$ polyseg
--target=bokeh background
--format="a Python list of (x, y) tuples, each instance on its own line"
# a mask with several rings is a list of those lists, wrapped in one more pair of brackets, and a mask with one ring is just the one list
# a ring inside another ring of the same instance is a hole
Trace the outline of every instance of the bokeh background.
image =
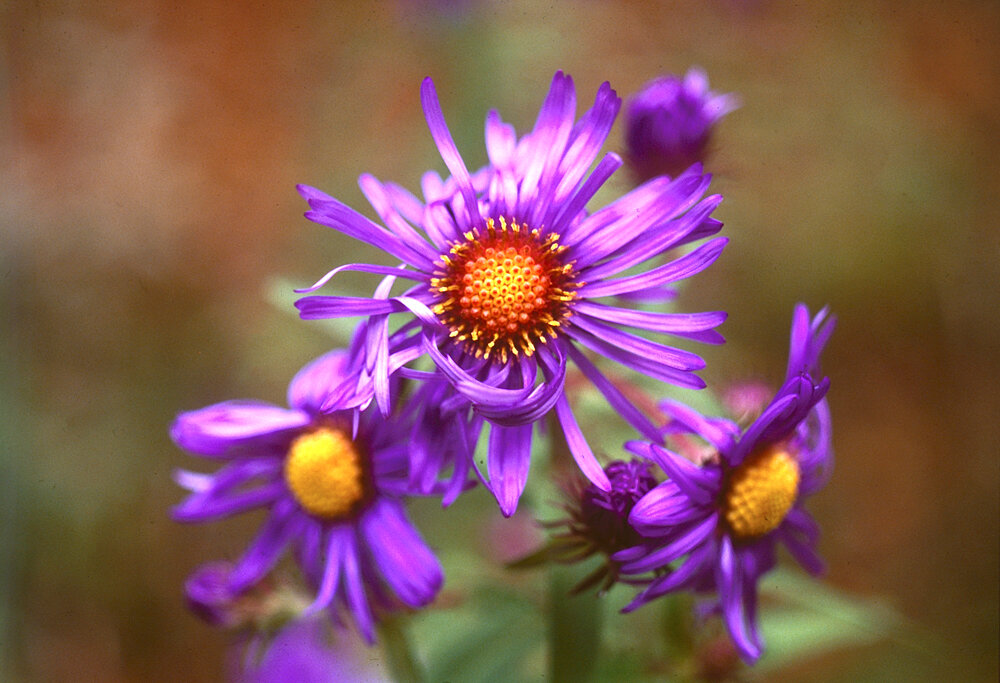
[[(168, 520), (168, 509), (182, 498), (170, 472), (190, 462), (166, 437), (174, 413), (236, 396), (283, 400), (286, 381), (299, 366), (332, 345), (322, 326), (296, 320), (279, 277), (302, 286), (338, 263), (378, 257), (306, 219), (294, 183), (311, 183), (370, 213), (355, 183), (362, 171), (415, 189), (425, 168), (444, 169), (424, 124), (417, 95), (421, 78), (432, 74), (459, 147), (472, 168), (485, 161), (481, 122), (494, 106), (522, 132), (529, 129), (556, 68), (574, 75), (581, 112), (604, 79), (625, 97), (654, 76), (702, 65), (716, 90), (739, 93), (744, 106), (718, 126), (710, 167), (725, 201), (717, 213), (732, 241), (722, 259), (683, 292), (685, 310), (728, 309), (727, 346), (705, 350), (709, 384), (741, 377), (779, 378), (793, 303), (829, 304), (841, 319), (823, 364), (831, 378), (838, 469), (810, 507), (821, 522), (830, 587), (893, 608), (938, 651), (932, 656), (889, 642), (839, 650), (785, 672), (786, 679), (995, 680), (997, 675), (1000, 338), (997, 132), (1000, 128), (1000, 7), (994, 1), (803, 2), (716, 0), (697, 2), (400, 1), (379, 3), (63, 2), (39, 1), (0, 4), (0, 326), (0, 678), (6, 681), (222, 681), (228, 640), (186, 613), (180, 592), (185, 575), (203, 560), (237, 555), (258, 521), (252, 518), (213, 527), (181, 527)], [(364, 276), (340, 281), (345, 288), (370, 286)], [(449, 523), (426, 533), (441, 544)], [(620, 121), (608, 147), (621, 148)]]

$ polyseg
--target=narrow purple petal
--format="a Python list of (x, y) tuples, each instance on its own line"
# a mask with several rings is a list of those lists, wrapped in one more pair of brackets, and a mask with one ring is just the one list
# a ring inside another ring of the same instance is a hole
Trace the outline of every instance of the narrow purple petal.
[(571, 358), (584, 374), (598, 389), (605, 397), (613, 408), (631, 425), (645, 437), (654, 440), (660, 440), (658, 431), (651, 421), (637, 409), (611, 381), (606, 378), (586, 356), (571, 344), (566, 344), (565, 349), (567, 355)]
[(360, 558), (360, 550), (356, 536), (352, 528), (351, 533), (345, 536), (343, 547), (343, 566), (347, 603), (361, 633), (369, 644), (374, 643), (374, 619), (365, 592), (359, 564)]
[(629, 524), (641, 534), (648, 537), (659, 537), (675, 531), (680, 526), (704, 515), (705, 511), (701, 506), (692, 505), (690, 498), (672, 480), (661, 483), (644, 495), (635, 505), (629, 515)]
[(688, 371), (675, 369), (665, 364), (620, 347), (585, 331), (579, 326), (574, 324), (566, 327), (567, 335), (589, 349), (636, 371), (654, 378), (677, 386), (695, 389), (705, 388), (705, 382), (699, 377)]
[(639, 355), (655, 363), (662, 364), (681, 370), (699, 370), (705, 367), (705, 361), (695, 354), (687, 351), (648, 340), (618, 329), (587, 316), (575, 316), (571, 322), (574, 326), (585, 330), (605, 342)]
[(660, 403), (661, 409), (675, 421), (681, 424), (690, 432), (698, 435), (707, 441), (719, 451), (726, 452), (732, 448), (736, 438), (740, 433), (739, 427), (730, 421), (717, 418), (711, 419), (707, 418), (688, 406), (676, 401), (666, 399)]
[(478, 213), (478, 203), (469, 172), (456, 147), (444, 118), (432, 79), (428, 76), (423, 82), (421, 88), (421, 100), (429, 129), (442, 158), (458, 185), (467, 213), (467, 227), (480, 226), (483, 222)]
[(322, 287), (340, 272), (347, 271), (365, 272), (377, 274), (390, 275), (423, 282), (429, 281), (430, 277), (427, 273), (409, 270), (403, 268), (360, 263), (342, 265), (329, 271), (311, 286), (303, 288), (293, 289), (295, 293), (302, 294), (314, 292)]
[(555, 405), (556, 412), (563, 429), (567, 444), (574, 459), (585, 476), (595, 485), (602, 490), (611, 491), (611, 484), (603, 468), (595, 457), (580, 429), (572, 412), (565, 394), (561, 394)]
[(558, 207), (558, 212), (552, 220), (548, 222), (550, 231), (561, 234), (564, 226), (578, 216), (585, 208), (587, 203), (622, 164), (622, 159), (615, 153), (609, 151), (575, 193), (565, 202), (552, 206), (552, 211)]
[(420, 235), (396, 210), (386, 188), (370, 174), (362, 174), (359, 179), (359, 185), (369, 202), (385, 223), (388, 228), (413, 251), (422, 254), (429, 264), (438, 258), (437, 250), (433, 249)]
[(321, 582), (315, 600), (303, 612), (302, 616), (307, 617), (327, 607), (334, 598), (339, 580), (345, 545), (344, 530), (340, 528), (335, 528), (330, 530), (325, 557), (325, 564)]
[(299, 191), (307, 200), (312, 210), (304, 214), (309, 220), (334, 229), (348, 236), (371, 245), (394, 256), (400, 260), (423, 270), (430, 270), (431, 262), (427, 256), (411, 247), (395, 235), (334, 198), (323, 195), (316, 190), (299, 185)]
[(717, 260), (728, 241), (728, 238), (720, 237), (707, 242), (683, 256), (667, 264), (658, 267), (644, 273), (612, 280), (597, 282), (585, 285), (576, 291), (581, 297), (592, 298), (616, 295), (657, 286), (689, 277), (705, 269)]
[(491, 425), (489, 440), (488, 459), (488, 470), (489, 480), (486, 484), (498, 501), (502, 514), (506, 517), (513, 515), (516, 510), (519, 499), (525, 487), (530, 466), (532, 435), (532, 424), (511, 427)]
[(285, 504), (279, 504), (274, 507), (270, 516), (261, 530), (230, 573), (230, 585), (233, 591), (241, 592), (257, 582), (272, 569), (297, 531), (301, 517), (291, 500)]
[(393, 299), (383, 300), (356, 297), (336, 296), (308, 296), (295, 301), (295, 307), (299, 310), (301, 318), (306, 320), (351, 317), (361, 317), (405, 311), (406, 307)]
[[(691, 552), (699, 545), (711, 537), (718, 524), (718, 518), (716, 514), (711, 514), (704, 519), (686, 529), (670, 542), (639, 559), (623, 563), (621, 568), (625, 573), (634, 574), (639, 574), (665, 567), (674, 561)], [(614, 558), (619, 559), (616, 554)]]
[(610, 322), (708, 343), (721, 343), (725, 340), (713, 329), (725, 321), (728, 315), (725, 311), (686, 314), (676, 313), (665, 313), (619, 308), (583, 300), (574, 303), (573, 309), (575, 313)]

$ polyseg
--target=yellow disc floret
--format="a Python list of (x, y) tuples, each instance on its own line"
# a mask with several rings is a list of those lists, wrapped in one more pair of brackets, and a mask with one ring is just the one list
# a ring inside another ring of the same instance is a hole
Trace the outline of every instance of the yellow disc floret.
[(734, 536), (739, 539), (758, 537), (772, 531), (780, 525), (796, 500), (800, 478), (800, 471), (797, 461), (782, 447), (771, 447), (753, 453), (732, 472), (723, 495), (724, 516)]
[(531, 355), (538, 344), (556, 336), (556, 330), (570, 314), (568, 304), (575, 296), (576, 283), (572, 264), (563, 262), (565, 247), (558, 245), (558, 235), (551, 233), (543, 236), (539, 231), (500, 217), (498, 226), (492, 218), (487, 219), (485, 230), (475, 228), (464, 235), (465, 241), (455, 244), (436, 266), (430, 286), (442, 297), (433, 310), (450, 331), (450, 336), (469, 344), (477, 356), (499, 355), (504, 361), (509, 353)]
[(328, 519), (343, 517), (352, 514), (366, 497), (366, 476), (362, 455), (357, 446), (343, 430), (335, 428), (323, 427), (297, 437), (289, 449), (284, 469), (285, 479), (297, 502), (308, 512), (317, 517)]

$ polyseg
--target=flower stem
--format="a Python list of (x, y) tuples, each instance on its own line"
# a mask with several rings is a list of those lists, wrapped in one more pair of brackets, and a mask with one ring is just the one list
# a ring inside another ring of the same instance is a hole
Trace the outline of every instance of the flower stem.
[(413, 653), (403, 620), (399, 618), (386, 618), (379, 623), (379, 636), (392, 679), (398, 683), (422, 683), (425, 679), (423, 672)]

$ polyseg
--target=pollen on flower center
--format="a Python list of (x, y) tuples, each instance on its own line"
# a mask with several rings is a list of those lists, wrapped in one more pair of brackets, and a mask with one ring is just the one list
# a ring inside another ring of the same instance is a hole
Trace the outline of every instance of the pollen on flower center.
[(579, 286), (571, 263), (565, 263), (561, 257), (566, 248), (559, 245), (557, 234), (541, 235), (539, 231), (501, 217), (498, 228), (494, 219), (488, 219), (485, 230), (474, 229), (464, 235), (465, 241), (457, 243), (438, 262), (430, 286), (442, 297), (432, 310), (449, 329), (451, 337), (470, 344), (477, 356), (497, 354), (505, 361), (509, 353), (531, 355), (538, 344), (556, 337), (558, 328), (571, 315), (568, 304), (575, 296), (575, 289)]
[(286, 481), (298, 503), (307, 511), (317, 517), (329, 519), (351, 515), (366, 498), (366, 475), (362, 455), (357, 446), (344, 431), (335, 428), (323, 427), (299, 436), (291, 445), (286, 459), (284, 471)]
[(785, 450), (779, 447), (772, 447), (752, 454), (733, 471), (724, 490), (723, 500), (724, 516), (734, 536), (740, 539), (757, 537), (772, 531), (780, 525), (796, 500), (800, 478), (800, 470), (797, 461)]

